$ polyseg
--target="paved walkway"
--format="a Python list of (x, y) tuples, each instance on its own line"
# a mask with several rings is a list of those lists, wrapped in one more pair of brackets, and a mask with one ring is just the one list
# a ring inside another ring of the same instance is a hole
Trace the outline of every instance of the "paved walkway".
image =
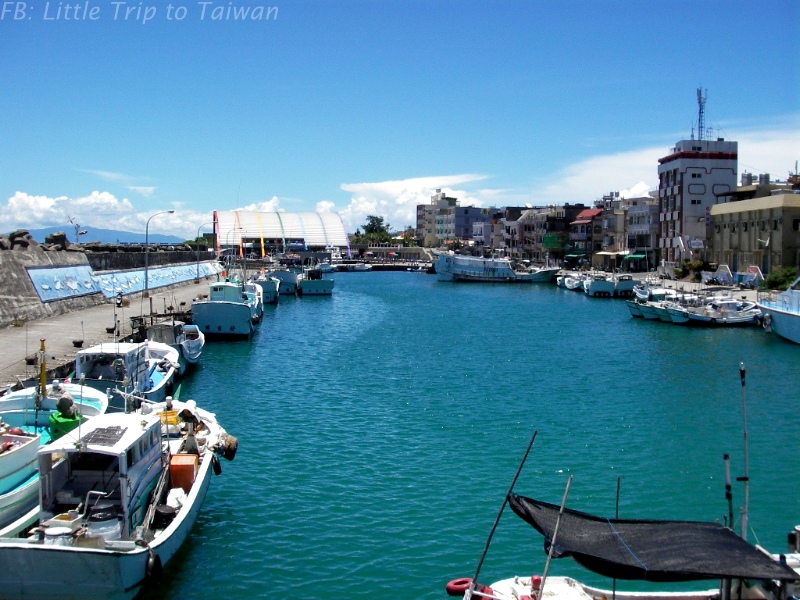
[(83, 348), (125, 337), (132, 334), (131, 317), (145, 317), (148, 323), (168, 319), (167, 315), (172, 312), (184, 312), (190, 310), (193, 299), (207, 293), (211, 279), (202, 279), (196, 284), (191, 281), (184, 284), (150, 291), (150, 298), (143, 298), (141, 293), (125, 296), (130, 306), (118, 308), (113, 300), (95, 307), (27, 323), (21, 327), (8, 327), (0, 330), (0, 391), (20, 381), (36, 377), (39, 369), (35, 364), (27, 365), (26, 357), (36, 354), (40, 347), (40, 339), (45, 338), (46, 366), (48, 370), (72, 363), (79, 348), (73, 344), (73, 340), (83, 340)]

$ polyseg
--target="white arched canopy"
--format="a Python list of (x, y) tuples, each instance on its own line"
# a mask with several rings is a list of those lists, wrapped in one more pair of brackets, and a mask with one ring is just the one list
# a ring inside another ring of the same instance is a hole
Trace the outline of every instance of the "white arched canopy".
[(291, 247), (301, 247), (305, 249), (319, 249), (329, 246), (348, 247), (348, 240), (342, 220), (338, 214), (311, 212), (302, 213), (266, 212), (235, 210), (235, 211), (214, 211), (214, 227), (218, 247), (251, 247), (263, 254), (268, 247), (276, 247), (282, 250)]

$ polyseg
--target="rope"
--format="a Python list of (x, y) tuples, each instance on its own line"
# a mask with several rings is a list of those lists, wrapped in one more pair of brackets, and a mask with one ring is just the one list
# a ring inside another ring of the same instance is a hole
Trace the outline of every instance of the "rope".
[(621, 536), (615, 528), (612, 522), (608, 519), (605, 519), (614, 534), (620, 542), (634, 559), (642, 568), (645, 572), (649, 571), (647, 567), (635, 554), (622, 538)]

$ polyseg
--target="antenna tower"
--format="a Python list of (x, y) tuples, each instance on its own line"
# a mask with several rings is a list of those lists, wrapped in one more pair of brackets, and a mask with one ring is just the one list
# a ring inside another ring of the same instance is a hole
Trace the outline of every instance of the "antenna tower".
[(704, 114), (705, 108), (705, 104), (707, 97), (707, 89), (704, 97), (702, 88), (697, 88), (697, 96), (699, 112), (698, 129), (698, 139), (703, 140), (705, 129)]

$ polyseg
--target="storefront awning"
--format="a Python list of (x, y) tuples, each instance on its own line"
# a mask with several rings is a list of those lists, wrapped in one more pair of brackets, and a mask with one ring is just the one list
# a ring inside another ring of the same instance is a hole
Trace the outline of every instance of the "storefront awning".
[(647, 258), (645, 254), (631, 254), (627, 256), (625, 256), (623, 260), (642, 259), (643, 259)]

